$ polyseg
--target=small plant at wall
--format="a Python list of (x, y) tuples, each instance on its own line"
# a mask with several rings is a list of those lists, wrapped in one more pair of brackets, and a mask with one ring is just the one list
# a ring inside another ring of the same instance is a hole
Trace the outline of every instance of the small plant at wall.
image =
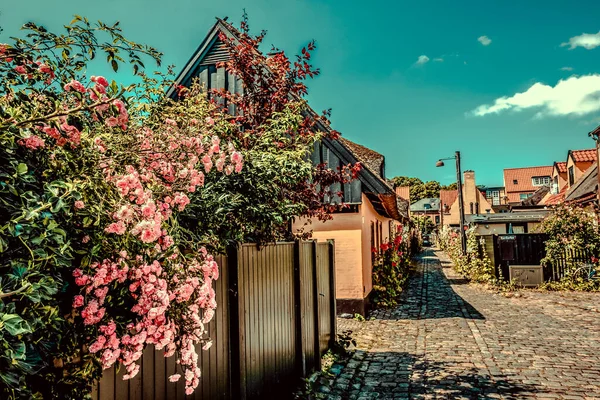
[(546, 256), (541, 261), (545, 268), (553, 268), (560, 263), (566, 268), (564, 275), (559, 282), (549, 282), (544, 285), (545, 288), (555, 290), (600, 290), (600, 280), (592, 278), (598, 274), (598, 257), (600, 253), (600, 237), (597, 218), (595, 213), (581, 207), (568, 205), (560, 205), (553, 209), (551, 214), (543, 220), (538, 230), (549, 235), (545, 244)]
[(393, 241), (381, 244), (380, 249), (374, 249), (375, 253), (375, 261), (373, 267), (373, 289), (374, 295), (373, 300), (376, 305), (382, 307), (391, 307), (397, 304), (400, 295), (408, 278), (410, 270), (410, 254), (409, 231), (400, 226)]
[(463, 255), (461, 249), (461, 245), (460, 236), (458, 232), (445, 226), (440, 230), (439, 237), (440, 247), (448, 254), (452, 261), (454, 270), (459, 273), (468, 280), (479, 283), (484, 283), (496, 285), (501, 285), (501, 281), (495, 277), (494, 268), (490, 260), (485, 251), (480, 251), (479, 239), (472, 228), (467, 231), (467, 253)]

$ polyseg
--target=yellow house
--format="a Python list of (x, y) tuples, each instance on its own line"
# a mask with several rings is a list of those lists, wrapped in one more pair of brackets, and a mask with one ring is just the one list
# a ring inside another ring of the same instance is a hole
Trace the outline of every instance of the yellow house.
[[(336, 291), (338, 310), (364, 314), (368, 304), (368, 297), (372, 288), (372, 256), (371, 249), (390, 239), (397, 226), (408, 220), (408, 203), (396, 196), (395, 191), (385, 179), (385, 159), (381, 154), (345, 139), (334, 140), (326, 136), (320, 142), (316, 143), (311, 156), (313, 163), (327, 165), (332, 171), (349, 164), (361, 163), (363, 167), (359, 173), (358, 179), (345, 184), (338, 183), (331, 186), (331, 195), (322, 200), (329, 204), (343, 204), (330, 221), (325, 222), (298, 220), (294, 222), (292, 229), (306, 231), (310, 229), (317, 240), (335, 239), (336, 273)], [(198, 79), (201, 84), (210, 89), (226, 89), (233, 93), (241, 93), (243, 89), (242, 81), (219, 63), (227, 61), (228, 55), (221, 40), (221, 34), (235, 41), (239, 32), (224, 20), (218, 18), (215, 24), (186, 65), (167, 95), (174, 96), (176, 85), (188, 85), (194, 79)], [(330, 127), (320, 119), (315, 118), (315, 127), (321, 131), (331, 131)], [(307, 117), (316, 116), (313, 110), (308, 109)], [(232, 114), (236, 110), (230, 105), (228, 109)]]
[[(492, 205), (484, 193), (477, 188), (475, 177), (475, 171), (468, 170), (463, 172), (463, 194), (464, 212), (465, 216), (470, 215), (480, 215), (486, 213), (494, 213)], [(440, 194), (441, 203), (440, 210), (443, 225), (458, 227), (460, 226), (460, 217), (458, 195), (457, 190), (443, 190)]]
[(346, 206), (332, 215), (332, 219), (324, 222), (302, 219), (295, 222), (292, 228), (298, 231), (312, 231), (312, 238), (319, 240), (335, 239), (336, 275), (336, 301), (338, 313), (365, 314), (369, 306), (369, 295), (372, 289), (373, 248), (379, 248), (382, 243), (392, 240), (398, 227), (408, 222), (408, 202), (400, 198), (385, 178), (385, 160), (384, 156), (372, 150), (341, 137), (339, 140), (321, 144), (320, 154), (325, 154), (330, 160), (332, 155), (343, 163), (361, 162), (362, 167), (358, 179), (353, 182), (351, 197), (345, 200)]

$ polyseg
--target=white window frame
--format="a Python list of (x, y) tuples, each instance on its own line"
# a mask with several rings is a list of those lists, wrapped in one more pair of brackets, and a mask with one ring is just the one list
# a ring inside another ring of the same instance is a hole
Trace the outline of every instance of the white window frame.
[(535, 176), (537, 177), (532, 177), (532, 185), (535, 186), (542, 186), (549, 185), (551, 182), (551, 177), (549, 176)]

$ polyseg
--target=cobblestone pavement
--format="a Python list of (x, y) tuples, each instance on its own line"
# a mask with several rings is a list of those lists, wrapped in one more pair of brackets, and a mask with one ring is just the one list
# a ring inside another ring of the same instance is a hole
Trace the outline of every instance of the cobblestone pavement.
[(352, 329), (357, 340), (357, 351), (337, 376), (329, 395), (329, 399), (405, 399), (436, 398), (459, 399), (499, 398), (516, 399), (600, 399), (600, 295), (589, 293), (552, 293), (527, 290), (510, 297), (465, 282), (450, 267), (450, 263), (442, 252), (427, 250), (419, 260), (416, 274), (412, 277), (401, 305), (392, 309), (375, 311), (372, 320), (362, 322), (340, 318), (338, 330)]

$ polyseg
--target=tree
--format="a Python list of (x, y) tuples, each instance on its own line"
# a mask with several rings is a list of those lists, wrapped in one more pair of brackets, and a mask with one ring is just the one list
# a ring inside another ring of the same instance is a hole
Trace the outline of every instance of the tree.
[[(238, 127), (203, 96), (194, 91), (185, 103), (174, 104), (163, 96), (165, 85), (142, 74), (144, 55), (159, 61), (161, 54), (152, 48), (125, 40), (118, 25), (93, 24), (78, 16), (60, 36), (29, 22), (27, 38), (0, 46), (0, 308), (0, 390), (3, 398), (51, 398), (80, 399), (89, 393), (92, 380), (98, 378), (102, 369), (118, 363), (127, 369), (126, 379), (139, 373), (139, 359), (147, 344), (165, 350), (165, 356), (177, 355), (179, 364), (184, 371), (188, 395), (198, 385), (200, 372), (196, 364), (195, 345), (211, 346), (204, 325), (211, 320), (216, 306), (212, 281), (218, 278), (218, 267), (203, 245), (210, 240), (210, 233), (187, 228), (187, 209), (207, 197), (199, 195), (206, 179), (215, 174), (229, 176), (241, 173), (244, 159), (228, 138), (239, 137)], [(135, 74), (141, 74), (144, 84), (125, 88), (100, 76), (85, 77), (90, 60), (101, 53), (116, 71), (127, 57)], [(206, 208), (219, 208), (218, 197)], [(177, 373), (169, 379), (179, 380)]]
[(249, 33), (248, 18), (244, 15), (239, 32), (231, 26), (236, 33), (237, 40), (221, 34), (219, 39), (225, 43), (229, 53), (229, 60), (221, 65), (230, 73), (241, 79), (244, 89), (241, 95), (229, 92), (225, 89), (211, 91), (212, 99), (224, 99), (226, 104), (234, 104), (236, 111), (234, 120), (241, 129), (236, 142), (248, 161), (245, 173), (228, 182), (212, 182), (216, 185), (222, 185), (222, 192), (234, 195), (244, 193), (237, 202), (229, 202), (232, 208), (219, 216), (244, 229), (243, 239), (262, 243), (290, 236), (288, 226), (294, 217), (305, 217), (326, 220), (331, 218), (331, 212), (340, 206), (326, 203), (324, 199), (330, 195), (331, 184), (345, 183), (357, 177), (361, 164), (344, 166), (340, 171), (332, 171), (325, 165), (312, 165), (309, 157), (315, 142), (325, 137), (337, 139), (340, 133), (331, 129), (320, 129), (319, 125), (329, 126), (329, 109), (319, 116), (309, 108), (304, 99), (308, 92), (305, 80), (317, 76), (320, 72), (311, 63), (312, 52), (317, 48), (312, 41), (291, 61), (283, 52), (274, 47), (267, 58), (258, 50), (266, 35), (265, 30), (255, 36)]
[(412, 177), (399, 176), (391, 179), (394, 187), (405, 186), (410, 186), (410, 200), (413, 204), (424, 198), (439, 198), (441, 186), (438, 181), (432, 181), (424, 182), (418, 178)]

